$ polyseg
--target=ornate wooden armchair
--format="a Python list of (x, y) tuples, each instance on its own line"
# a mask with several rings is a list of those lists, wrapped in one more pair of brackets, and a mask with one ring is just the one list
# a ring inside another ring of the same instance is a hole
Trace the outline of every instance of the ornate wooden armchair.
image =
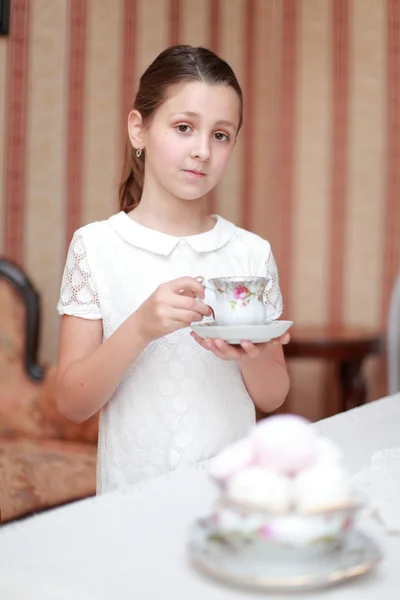
[(55, 404), (55, 366), (42, 368), (37, 361), (40, 326), (40, 299), (32, 284), (22, 270), (5, 259), (0, 259), (0, 523), (5, 521), (95, 494), (95, 470), (98, 423), (97, 415), (82, 425), (69, 422), (58, 413)]

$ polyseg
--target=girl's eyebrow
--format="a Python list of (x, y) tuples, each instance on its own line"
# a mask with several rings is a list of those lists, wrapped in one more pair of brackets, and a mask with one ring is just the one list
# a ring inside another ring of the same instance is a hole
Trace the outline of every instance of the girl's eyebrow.
[[(190, 111), (181, 111), (183, 112), (175, 113), (171, 116), (173, 117), (177, 117), (179, 116), (186, 117), (194, 119), (198, 119), (202, 116), (198, 113)], [(220, 120), (216, 122), (216, 125), (227, 126), (232, 128), (236, 130), (237, 126), (231, 122), (226, 120)]]

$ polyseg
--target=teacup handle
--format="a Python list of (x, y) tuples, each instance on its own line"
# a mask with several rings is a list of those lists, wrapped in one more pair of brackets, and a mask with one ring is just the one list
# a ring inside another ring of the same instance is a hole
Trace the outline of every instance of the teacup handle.
[[(209, 284), (207, 280), (202, 277), (197, 277), (196, 280), (200, 282), (203, 286), (205, 288), (210, 291), (215, 295), (215, 288)], [(207, 304), (207, 305), (210, 309), (211, 310), (213, 319), (215, 320), (215, 314), (214, 310), (211, 306)]]
[(206, 289), (210, 291), (215, 295), (216, 291), (214, 286), (210, 285), (207, 281), (208, 280), (204, 280), (202, 283), (202, 284)]

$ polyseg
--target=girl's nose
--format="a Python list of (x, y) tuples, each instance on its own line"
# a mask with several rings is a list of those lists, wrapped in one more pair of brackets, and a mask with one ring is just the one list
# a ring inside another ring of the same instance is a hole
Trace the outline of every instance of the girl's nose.
[(204, 140), (200, 141), (199, 139), (199, 143), (193, 149), (192, 154), (192, 158), (194, 158), (200, 160), (204, 162), (210, 160), (210, 156), (211, 154), (209, 141)]

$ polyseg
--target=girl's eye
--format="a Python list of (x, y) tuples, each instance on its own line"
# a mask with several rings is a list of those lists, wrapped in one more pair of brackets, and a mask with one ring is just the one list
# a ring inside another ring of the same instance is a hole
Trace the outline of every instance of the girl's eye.
[(215, 139), (216, 139), (219, 141), (229, 141), (229, 136), (226, 134), (222, 132), (216, 132), (214, 135)]
[(177, 130), (181, 133), (188, 133), (191, 128), (189, 125), (185, 124), (181, 124), (177, 126)]

